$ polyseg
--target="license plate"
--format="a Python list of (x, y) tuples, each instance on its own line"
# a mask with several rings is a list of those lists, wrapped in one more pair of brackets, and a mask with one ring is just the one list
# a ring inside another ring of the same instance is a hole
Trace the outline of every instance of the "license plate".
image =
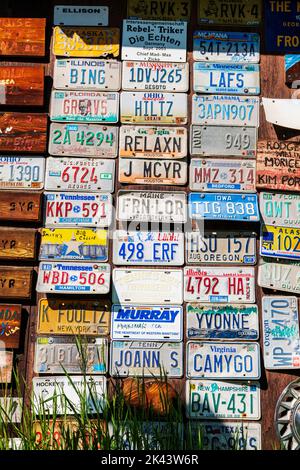
[(204, 95), (194, 94), (192, 97), (192, 124), (215, 126), (222, 126), (255, 127), (259, 127), (259, 98), (253, 97), (221, 95)]
[(163, 232), (133, 231), (117, 230), (114, 232), (113, 253), (113, 263), (116, 265), (157, 265), (180, 266), (184, 264), (184, 234), (179, 232)]
[(181, 305), (183, 302), (183, 274), (182, 269), (174, 269), (170, 270), (156, 269), (157, 270), (137, 268), (139, 269), (114, 268), (113, 273), (113, 303), (118, 303), (148, 305), (159, 304)]
[(184, 267), (184, 300), (188, 302), (196, 301), (214, 303), (255, 303), (255, 267), (224, 267)]
[(124, 191), (120, 190), (118, 194), (117, 211), (117, 219), (120, 221), (127, 220), (145, 222), (162, 222), (183, 223), (187, 221), (186, 200), (186, 196), (184, 192), (162, 192), (146, 191), (142, 192), (138, 191)]
[(20, 423), (22, 418), (23, 403), (23, 399), (18, 397), (4, 396), (6, 397), (0, 397), (0, 418), (2, 423)]
[(87, 227), (106, 227), (110, 225), (112, 218), (112, 198), (111, 194), (97, 194), (83, 193), (77, 194), (64, 192), (54, 193), (45, 192), (45, 227), (55, 227), (58, 225), (66, 227), (74, 226)]
[(110, 333), (110, 312), (111, 308), (109, 303), (104, 301), (80, 300), (75, 299), (71, 300), (47, 298), (42, 298), (39, 302), (39, 309), (37, 327), (37, 333), (44, 334), (67, 335), (65, 334), (96, 336), (104, 336)]
[(122, 92), (121, 95), (120, 111), (121, 115), (121, 122), (125, 124), (127, 123), (148, 124), (156, 123), (163, 124), (175, 124), (179, 125), (187, 123), (187, 94), (179, 93), (142, 92)]
[(261, 230), (260, 251), (261, 256), (266, 256), (271, 257), (293, 259), (300, 261), (300, 228), (294, 228), (266, 225), (268, 226), (263, 225)]
[(260, 95), (260, 69), (258, 64), (245, 65), (243, 64), (231, 64), (194, 62), (193, 67), (193, 89), (195, 92), (210, 93), (229, 93), (241, 95), (243, 94), (250, 95)]
[(111, 361), (110, 374), (114, 377), (134, 376), (143, 377), (161, 377), (162, 373), (169, 377), (182, 377), (183, 373), (183, 343), (168, 343), (149, 341), (113, 341), (111, 344)]
[(41, 157), (28, 157), (8, 156), (0, 155), (0, 189), (11, 189), (15, 190), (22, 189), (38, 190), (42, 189), (44, 185), (45, 163), (45, 158)]
[(112, 193), (114, 190), (115, 160), (103, 160), (91, 158), (72, 158), (68, 157), (62, 158), (55, 158), (47, 157), (47, 164), (45, 182), (45, 189), (52, 191), (72, 191), (107, 192)]
[(233, 0), (224, 0), (221, 2), (212, 2), (209, 0), (198, 0), (198, 24), (209, 24), (235, 26), (235, 25), (246, 26), (255, 26), (260, 24), (262, 13), (262, 5), (260, 0), (244, 0), (237, 2)]
[(0, 350), (0, 383), (8, 384), (11, 383), (12, 378), (13, 360), (13, 352), (6, 351), (4, 350)]
[(20, 342), (21, 322), (21, 305), (4, 304), (0, 304), (0, 319), (1, 323), (0, 334), (0, 344), (2, 348), (19, 349)]
[(222, 422), (203, 422), (199, 423), (195, 421), (190, 422), (191, 427), (192, 437), (196, 446), (201, 435), (201, 442), (203, 445), (203, 450), (211, 450), (215, 451), (226, 450), (261, 450), (261, 424), (257, 423), (242, 423), (229, 421), (227, 422), (222, 420)]
[(255, 33), (215, 31), (196, 31), (193, 36), (193, 57), (195, 61), (215, 62), (238, 63), (259, 63), (260, 57), (260, 41), (259, 34)]
[(164, 62), (186, 62), (187, 48), (187, 22), (183, 21), (156, 21), (130, 20), (124, 19), (123, 24), (122, 49), (122, 61), (126, 60)]
[(50, 110), (50, 119), (53, 121), (79, 122), (114, 123), (118, 122), (119, 104), (119, 94), (112, 92), (103, 92), (69, 91), (59, 91), (53, 90), (51, 95)]
[(271, 193), (261, 192), (259, 202), (261, 215), (263, 222), (267, 225), (272, 225), (288, 227), (299, 227), (300, 221), (300, 195), (296, 194), (276, 193)]
[(55, 89), (83, 90), (88, 91), (88, 90), (119, 91), (121, 84), (121, 62), (86, 58), (87, 59), (56, 59), (54, 65), (53, 85)]
[(282, 261), (280, 263), (265, 259), (261, 259), (258, 270), (258, 284), (259, 286), (275, 290), (290, 292), (296, 294), (300, 294), (300, 262)]
[(118, 140), (118, 128), (111, 126), (108, 127), (94, 124), (83, 124), (79, 123), (73, 124), (69, 124), (51, 123), (49, 141), (49, 154), (57, 156), (76, 156), (97, 158), (98, 157), (113, 158), (117, 156)]
[(105, 374), (107, 370), (108, 351), (108, 347), (106, 339), (101, 338), (93, 339), (89, 338), (82, 342), (77, 343), (76, 338), (71, 336), (63, 337), (59, 336), (57, 337), (38, 337), (36, 340), (35, 349), (34, 372), (38, 374), (59, 374), (72, 373)]
[(300, 369), (300, 348), (299, 329), (298, 306), (298, 297), (265, 296), (262, 299), (262, 310), (263, 316), (262, 320), (263, 330), (264, 360), (265, 369)]
[(231, 304), (224, 305), (218, 304), (195, 304), (188, 303), (186, 309), (186, 320), (187, 324), (186, 329), (188, 339), (213, 339), (217, 340), (221, 339), (234, 340), (257, 340), (259, 336), (259, 330), (258, 307), (255, 305)]
[(183, 127), (162, 127), (121, 126), (120, 131), (120, 140), (119, 155), (120, 157), (143, 158), (160, 158), (169, 159), (173, 158), (180, 159), (187, 156), (187, 130)]
[(124, 61), (122, 67), (122, 89), (126, 90), (149, 91), (153, 92), (157, 91), (168, 92), (187, 92), (189, 87), (189, 63), (140, 62)]
[(53, 54), (57, 56), (74, 57), (118, 57), (120, 48), (120, 32), (118, 28), (102, 28), (92, 27), (88, 28), (76, 27), (62, 27), (56, 26), (53, 30)]
[(109, 8), (106, 6), (92, 6), (55, 5), (54, 8), (54, 25), (89, 26), (108, 26), (108, 20)]
[(251, 221), (256, 222), (260, 220), (257, 195), (239, 194), (197, 193), (189, 193), (189, 207), (190, 217), (194, 219), (221, 220), (226, 220)]
[(36, 292), (49, 293), (55, 293), (59, 292), (77, 294), (105, 294), (109, 292), (110, 286), (110, 264), (102, 264), (88, 263), (78, 264), (78, 262), (64, 262), (60, 263), (50, 262), (40, 262)]
[(119, 182), (130, 184), (140, 184), (147, 185), (145, 184), (176, 185), (183, 185), (187, 183), (187, 163), (181, 161), (138, 159), (132, 159), (124, 158), (119, 160)]
[(128, 0), (127, 5), (127, 17), (132, 18), (148, 19), (157, 20), (158, 18), (162, 21), (175, 20), (189, 20), (191, 11), (191, 4), (190, 0), (145, 0), (141, 2), (140, 0)]
[(192, 158), (190, 166), (190, 181), (189, 186), (192, 191), (212, 191), (229, 192), (233, 191), (242, 192), (256, 192), (256, 164), (255, 160), (225, 159), (213, 159), (209, 158), (201, 159)]
[(231, 232), (231, 233), (219, 231), (218, 232), (206, 231), (202, 233), (198, 231), (186, 232), (186, 262), (193, 264), (240, 264), (253, 265), (257, 263), (256, 248), (256, 233), (252, 232)]
[(106, 230), (96, 229), (53, 229), (41, 228), (41, 242), (39, 258), (41, 260), (65, 260), (70, 261), (74, 260), (85, 261), (107, 261), (108, 257), (108, 233)]
[(166, 306), (143, 306), (121, 305), (113, 305), (112, 311), (111, 332), (111, 336), (113, 340), (147, 340), (170, 341), (182, 341), (183, 337), (183, 308), (179, 306), (170, 307)]
[(256, 155), (257, 139), (257, 128), (252, 127), (214, 126), (196, 126), (191, 126), (190, 139), (190, 147), (191, 155), (208, 156), (234, 156), (255, 157)]

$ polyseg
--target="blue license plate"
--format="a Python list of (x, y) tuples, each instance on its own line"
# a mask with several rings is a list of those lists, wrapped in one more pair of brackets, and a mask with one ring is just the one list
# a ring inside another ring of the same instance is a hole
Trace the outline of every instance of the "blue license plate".
[(189, 196), (189, 214), (191, 219), (223, 220), (249, 221), (254, 222), (259, 221), (259, 212), (257, 195), (243, 194), (228, 194), (206, 193), (191, 193)]

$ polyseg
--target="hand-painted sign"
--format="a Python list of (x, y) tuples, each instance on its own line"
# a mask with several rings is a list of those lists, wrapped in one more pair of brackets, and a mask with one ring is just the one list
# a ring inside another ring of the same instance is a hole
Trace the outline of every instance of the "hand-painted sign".
[(10, 220), (26, 222), (37, 222), (40, 220), (41, 206), (41, 198), (42, 194), (34, 192), (22, 192), (4, 191), (0, 191), (0, 220), (10, 221)]
[(299, 21), (300, 7), (297, 1), (265, 0), (265, 47), (267, 53), (283, 53), (281, 52), (290, 53), (298, 53), (300, 45), (299, 28)]
[(21, 320), (21, 305), (0, 304), (0, 343), (4, 342), (5, 347), (14, 349), (19, 347), (20, 336)]
[(0, 112), (0, 151), (11, 152), (24, 153), (28, 152), (33, 153), (42, 153), (46, 151), (47, 135), (47, 115), (43, 113), (35, 113), (31, 114), (27, 113), (11, 112)]
[(44, 67), (39, 65), (29, 66), (16, 66), (0, 65), (0, 104), (3, 105), (26, 106), (39, 106), (43, 105), (44, 99)]
[(31, 299), (31, 293), (33, 274), (33, 270), (30, 268), (19, 268), (15, 267), (1, 266), (0, 269), (0, 296), (6, 298), (12, 298)]
[(5, 56), (36, 56), (43, 57), (45, 54), (45, 44), (46, 22), (46, 18), (0, 18), (0, 55)]
[(0, 230), (0, 260), (21, 259), (32, 260), (35, 258), (36, 250), (36, 239), (37, 231), (34, 229), (13, 228), (1, 227)]

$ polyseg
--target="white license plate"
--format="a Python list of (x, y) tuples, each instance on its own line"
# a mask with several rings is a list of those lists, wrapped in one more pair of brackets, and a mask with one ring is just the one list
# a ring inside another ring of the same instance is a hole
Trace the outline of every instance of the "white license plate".
[(250, 385), (248, 381), (243, 382), (239, 381), (199, 380), (187, 380), (186, 385), (186, 401), (187, 417), (194, 419), (204, 419), (217, 420), (230, 419), (253, 420), (259, 420), (261, 416), (260, 399), (260, 391), (259, 382), (252, 382)]
[(201, 442), (204, 450), (261, 450), (261, 424), (257, 423), (244, 423), (228, 421), (223, 421), (217, 422), (208, 421), (199, 423), (193, 420), (190, 424), (191, 426), (192, 437), (196, 445)]
[(133, 231), (117, 230), (114, 232), (113, 251), (113, 263), (116, 265), (155, 265), (180, 266), (184, 264), (184, 234), (179, 232), (165, 232)]
[(38, 190), (42, 189), (44, 185), (45, 163), (45, 157), (24, 157), (0, 155), (0, 189), (7, 190), (14, 190), (23, 189)]
[(130, 184), (140, 184), (147, 185), (145, 184), (176, 185), (184, 185), (187, 181), (187, 163), (182, 161), (167, 160), (133, 159), (124, 158), (119, 160), (119, 182)]
[(107, 6), (67, 5), (54, 5), (54, 25), (86, 26), (108, 26), (108, 21), (109, 9)]
[(121, 63), (117, 61), (111, 61), (94, 58), (76, 58), (72, 59), (56, 59), (54, 65), (53, 85), (55, 89), (60, 90), (68, 89), (69, 90), (79, 90), (116, 91), (120, 90), (121, 84)]
[(170, 270), (160, 269), (146, 269), (138, 268), (134, 269), (118, 268), (113, 269), (113, 303), (118, 303), (148, 305), (159, 304), (181, 305), (183, 302), (183, 274), (182, 269), (174, 269)]
[(117, 212), (117, 219), (121, 221), (126, 220), (130, 221), (149, 222), (159, 222), (182, 223), (186, 222), (187, 218), (186, 196), (184, 192), (177, 192), (131, 191), (119, 191), (118, 195)]
[(221, 342), (212, 341), (188, 341), (186, 348), (187, 377), (194, 379), (200, 378), (213, 379), (259, 379), (261, 375), (260, 362), (260, 348), (258, 343), (240, 342)]
[(157, 91), (168, 92), (187, 92), (189, 87), (189, 63), (182, 63), (146, 62), (138, 62), (124, 61), (122, 67), (122, 89), (125, 90), (149, 91), (153, 92)]
[(124, 19), (123, 24), (122, 49), (122, 60), (165, 62), (186, 62), (187, 48), (187, 22), (183, 21), (154, 21), (128, 20)]
[(45, 227), (55, 227), (59, 226), (68, 227), (76, 226), (85, 227), (107, 227), (110, 225), (112, 218), (112, 198), (111, 194), (100, 194), (80, 193), (80, 194), (64, 192), (55, 193), (45, 192)]
[(121, 305), (117, 304), (112, 306), (111, 327), (111, 336), (113, 340), (141, 340), (174, 341), (182, 341), (183, 337), (183, 308), (179, 306), (170, 307), (166, 306), (143, 306)]
[(275, 290), (290, 292), (296, 294), (300, 294), (300, 261), (299, 263), (287, 261), (285, 262), (275, 262), (265, 259), (261, 259), (258, 270), (258, 284), (259, 286)]
[(204, 266), (200, 267), (184, 267), (184, 300), (188, 302), (191, 301), (196, 301), (214, 303), (255, 303), (255, 269), (252, 267), (212, 267), (208, 268)]
[(59, 91), (53, 90), (51, 94), (50, 109), (50, 117), (51, 121), (64, 122), (81, 122), (104, 123), (117, 123), (119, 116), (119, 93), (111, 92), (83, 91)]
[(300, 347), (299, 328), (298, 305), (298, 301), (297, 297), (270, 296), (264, 296), (262, 299), (262, 314), (264, 357), (264, 364), (266, 369), (300, 369)]
[(62, 158), (55, 158), (47, 157), (47, 163), (45, 185), (45, 190), (62, 191), (74, 191), (105, 192), (113, 193), (114, 189), (115, 160), (103, 160), (91, 158), (72, 158), (68, 157)]
[(110, 374), (114, 377), (122, 377), (127, 376), (160, 377), (163, 373), (169, 377), (182, 377), (183, 373), (183, 343), (167, 343), (151, 341), (113, 341), (111, 344), (111, 355)]
[(18, 397), (4, 396), (6, 397), (0, 397), (0, 418), (2, 423), (21, 423), (23, 407), (23, 399)]
[(300, 223), (300, 194), (274, 193), (260, 192), (260, 211), (263, 222), (267, 225), (273, 225), (287, 227), (299, 227)]
[(205, 191), (212, 192), (216, 191), (225, 192), (229, 192), (233, 191), (238, 192), (256, 192), (256, 160), (224, 159), (218, 159), (206, 158), (200, 159), (192, 158), (190, 165), (190, 181), (189, 186), (192, 191)]
[(105, 264), (89, 263), (67, 262), (61, 261), (63, 262), (41, 262), (39, 266), (38, 278), (36, 290), (43, 293), (99, 294), (105, 294), (109, 292), (110, 288), (110, 264)]

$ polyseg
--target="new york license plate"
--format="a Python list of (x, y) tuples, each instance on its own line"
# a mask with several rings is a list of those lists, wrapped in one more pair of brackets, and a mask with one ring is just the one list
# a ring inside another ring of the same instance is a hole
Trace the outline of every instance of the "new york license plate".
[(261, 233), (260, 246), (260, 252), (261, 256), (266, 256), (271, 257), (292, 259), (300, 261), (300, 228), (294, 228), (278, 226), (266, 225), (262, 225)]
[(256, 222), (260, 219), (258, 204), (257, 195), (241, 194), (229, 194), (207, 193), (189, 193), (189, 211), (191, 219), (223, 220), (235, 220)]
[(260, 192), (260, 210), (263, 222), (267, 225), (273, 225), (287, 227), (299, 227), (300, 221), (300, 194), (282, 193), (272, 193)]
[(191, 427), (192, 435), (195, 440), (196, 446), (199, 441), (199, 436), (200, 434), (204, 450), (261, 450), (261, 423), (244, 423), (220, 420), (222, 422), (214, 421), (201, 422), (191, 421)]
[(259, 286), (275, 290), (290, 292), (296, 294), (300, 294), (300, 262), (296, 262), (286, 261), (282, 260), (280, 263), (269, 260), (266, 258), (260, 260), (258, 271), (258, 284)]
[(54, 10), (54, 18), (53, 25), (69, 25), (73, 26), (77, 25), (82, 26), (108, 26), (108, 22), (109, 8), (106, 6), (84, 6), (62, 5), (55, 5)]
[(42, 189), (44, 185), (45, 163), (45, 157), (25, 157), (0, 155), (0, 189), (10, 190), (10, 189), (14, 190), (23, 189), (38, 190)]
[(234, 26), (238, 25), (243, 26), (255, 26), (260, 23), (262, 14), (262, 2), (259, 0), (242, 0), (237, 2), (233, 0), (224, 0), (221, 2), (212, 2), (209, 0), (198, 0), (198, 23), (201, 24), (227, 25)]
[(119, 162), (119, 182), (130, 184), (140, 184), (147, 185), (145, 184), (178, 185), (184, 185), (187, 181), (187, 163), (182, 161), (145, 159), (134, 159), (122, 158)]

